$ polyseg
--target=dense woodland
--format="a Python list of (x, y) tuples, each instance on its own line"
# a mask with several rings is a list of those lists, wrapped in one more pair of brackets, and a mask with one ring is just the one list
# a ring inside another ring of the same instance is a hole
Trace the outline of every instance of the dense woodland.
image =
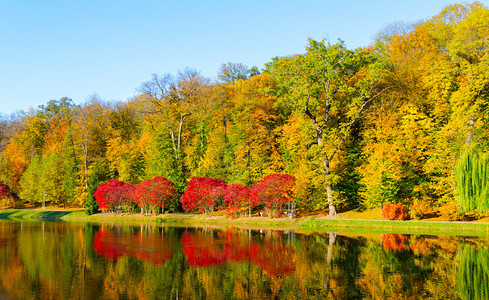
[[(378, 207), (394, 202), (413, 207), (420, 214), (437, 209), (449, 214), (474, 210), (485, 212), (489, 207), (489, 190), (486, 173), (489, 157), (486, 153), (489, 142), (489, 56), (487, 52), (489, 33), (489, 9), (477, 2), (470, 4), (448, 6), (436, 16), (415, 24), (396, 23), (383, 29), (372, 44), (366, 48), (348, 49), (341, 40), (335, 42), (308, 40), (304, 53), (274, 58), (261, 70), (236, 63), (223, 64), (215, 81), (189, 68), (177, 74), (154, 74), (138, 87), (139, 95), (125, 102), (104, 102), (95, 95), (83, 105), (77, 105), (69, 98), (51, 100), (38, 108), (2, 117), (0, 124), (0, 178), (14, 196), (11, 201), (40, 203), (44, 200), (56, 204), (83, 204), (99, 185), (112, 179), (134, 185), (159, 176), (172, 182), (176, 195), (182, 195), (193, 177), (220, 179), (226, 183), (251, 187), (270, 174), (289, 174), (295, 177), (294, 200), (300, 210), (329, 209), (330, 213), (356, 207)], [(167, 206), (174, 211), (182, 209), (182, 203), (175, 201)]]

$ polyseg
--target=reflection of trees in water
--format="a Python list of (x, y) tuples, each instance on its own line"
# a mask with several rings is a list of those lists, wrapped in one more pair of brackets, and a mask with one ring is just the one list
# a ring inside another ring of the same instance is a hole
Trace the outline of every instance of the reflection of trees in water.
[(382, 234), (381, 238), (383, 247), (387, 250), (390, 251), (399, 251), (406, 250), (408, 242), (408, 235), (400, 234)]
[[(295, 297), (302, 298), (322, 298), (326, 299), (333, 298), (341, 299), (352, 298), (360, 298), (359, 290), (354, 279), (361, 274), (360, 273), (358, 258), (359, 252), (365, 241), (362, 239), (346, 237), (335, 233), (327, 233), (323, 234), (316, 234), (309, 236), (300, 236), (296, 239), (300, 249), (297, 254), (297, 269), (295, 273), (296, 286), (295, 287), (296, 292)], [(297, 291), (301, 291), (298, 295)]]
[(261, 244), (246, 238), (246, 236), (232, 231), (221, 232), (216, 235), (205, 235), (200, 231), (186, 231), (182, 236), (182, 246), (188, 262), (190, 266), (194, 267), (201, 266), (210, 266), (230, 262), (250, 261), (261, 268), (270, 275), (280, 276), (292, 273), (295, 269), (295, 252), (293, 248), (279, 241), (274, 241), (270, 239), (264, 240)]
[(0, 227), (9, 226), (12, 234), (4, 253), (0, 252), (0, 279), (5, 291), (14, 299), (29, 299), (34, 298), (38, 299), (49, 298), (69, 298), (72, 287), (78, 276), (76, 265), (78, 257), (75, 248), (80, 245), (80, 241), (73, 237), (80, 231), (79, 227), (68, 224), (64, 224), (56, 226), (45, 226), (45, 222), (0, 222)]
[[(442, 236), (429, 236), (377, 235), (363, 236), (328, 233), (306, 234), (269, 230), (261, 232), (235, 229), (221, 230), (208, 228), (204, 230), (159, 227), (155, 225), (142, 227), (59, 224), (46, 223), (44, 232), (41, 224), (24, 224), (21, 230), (18, 222), (8, 226), (0, 222), (1, 238), (9, 240), (0, 249), (0, 283), (13, 298), (57, 298), (112, 299), (116, 298), (141, 299), (165, 298), (196, 299), (262, 299), (285, 298), (289, 299), (366, 298), (406, 298), (410, 296), (440, 299), (478, 299), (487, 297), (487, 286), (478, 278), (487, 277), (488, 243), (483, 239)], [(96, 244), (109, 248), (105, 257)], [(112, 249), (117, 246), (124, 251)]]
[(373, 240), (368, 241), (360, 256), (362, 276), (356, 280), (363, 290), (364, 297), (371, 298), (405, 298), (412, 295), (423, 298), (446, 299), (455, 299), (459, 298), (455, 289), (454, 271), (454, 260), (456, 256), (461, 238), (446, 236), (418, 236), (394, 234), (383, 234), (380, 243)]
[(489, 251), (487, 247), (477, 247), (477, 245), (463, 244), (457, 256), (456, 279), (456, 288), (462, 299), (489, 299)]
[(170, 240), (165, 237), (158, 234), (150, 233), (143, 231), (138, 231), (134, 234), (120, 234), (116, 231), (112, 230), (101, 229), (97, 233), (94, 239), (93, 246), (97, 254), (98, 254), (110, 260), (116, 260), (123, 256), (131, 256), (136, 257), (142, 261), (149, 262), (155, 265), (161, 265), (171, 258), (174, 252), (173, 247)]

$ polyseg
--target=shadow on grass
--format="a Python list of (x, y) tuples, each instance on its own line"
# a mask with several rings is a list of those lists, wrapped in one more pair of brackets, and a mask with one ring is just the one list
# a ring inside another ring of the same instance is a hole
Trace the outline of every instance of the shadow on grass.
[(0, 210), (0, 219), (26, 218), (31, 219), (55, 220), (60, 219), (64, 216), (74, 213), (73, 211), (42, 211), (22, 210)]
[(16, 211), (10, 210), (6, 210), (4, 211), (0, 211), (0, 218), (5, 219), (10, 217), (10, 215), (11, 215)]

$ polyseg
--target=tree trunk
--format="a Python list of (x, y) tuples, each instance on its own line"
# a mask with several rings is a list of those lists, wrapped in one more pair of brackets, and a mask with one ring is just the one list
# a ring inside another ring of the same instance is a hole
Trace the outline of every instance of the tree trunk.
[(227, 117), (223, 116), (223, 127), (224, 139), (225, 144), (227, 140), (227, 125), (226, 118)]
[(475, 117), (471, 117), (469, 121), (469, 125), (468, 132), (465, 143), (466, 145), (470, 145), (472, 137), (474, 127), (475, 121), (476, 123), (476, 119)]
[(251, 165), (250, 154), (250, 150), (248, 147), (247, 156), (247, 161), (248, 177), (248, 187), (251, 187), (251, 171), (250, 169)]
[(85, 179), (84, 177), (85, 184), (85, 188), (88, 189), (88, 152), (88, 145), (85, 145), (82, 140), (81, 142), (83, 155), (84, 155), (84, 171)]
[[(325, 157), (322, 161), (323, 168), (326, 185), (326, 189), (327, 199), (329, 207), (329, 216), (334, 216), (337, 214), (335, 205), (333, 203), (333, 190), (332, 185), (330, 182), (330, 174), (329, 165), (330, 161), (333, 157), (332, 155), (331, 158)], [(316, 120), (309, 110), (307, 104), (306, 106), (304, 112), (311, 120), (313, 125), (316, 127), (316, 131), (317, 145), (321, 148), (323, 141), (323, 127), (317, 124)], [(328, 104), (326, 107), (324, 122), (328, 122), (330, 105)]]
[(328, 184), (326, 188), (327, 189), (327, 193), (329, 209), (329, 216), (331, 217), (337, 215), (336, 206), (332, 203), (333, 199), (333, 195), (332, 194), (333, 190), (332, 189), (332, 185), (330, 184)]
[(181, 148), (181, 139), (183, 127), (185, 116), (182, 116), (180, 119), (179, 125), (178, 138), (177, 145), (177, 149), (180, 150)]
[(174, 131), (170, 128), (169, 128), (172, 144), (176, 159), (177, 157), (177, 145), (175, 143), (175, 136)]
[(327, 181), (326, 186), (326, 190), (327, 198), (329, 209), (329, 216), (331, 217), (337, 215), (336, 207), (333, 203), (334, 198), (333, 195), (333, 190), (332, 185), (329, 181), (330, 172), (329, 169), (329, 162), (326, 158), (323, 161), (323, 167), (325, 179)]
[(204, 150), (204, 126), (202, 123), (201, 128), (201, 148), (203, 152)]

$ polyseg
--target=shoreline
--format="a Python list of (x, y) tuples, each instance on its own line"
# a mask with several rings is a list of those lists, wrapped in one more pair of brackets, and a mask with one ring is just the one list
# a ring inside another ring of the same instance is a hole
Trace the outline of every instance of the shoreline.
[(489, 236), (489, 223), (485, 222), (432, 221), (426, 220), (393, 221), (387, 220), (345, 219), (335, 217), (331, 218), (324, 216), (309, 216), (292, 219), (286, 218), (279, 218), (273, 219), (255, 216), (232, 219), (225, 216), (216, 216), (206, 217), (200, 214), (166, 213), (162, 215), (146, 216), (139, 214), (124, 214), (100, 213), (89, 216), (85, 214), (83, 210), (52, 210), (24, 209), (0, 209), (0, 219), (79, 222), (128, 224), (155, 223), (168, 226), (192, 226), (199, 227), (206, 226), (235, 227), (249, 229), (261, 229), (292, 230), (304, 232), (357, 232), (413, 234), (432, 235), (456, 235)]

